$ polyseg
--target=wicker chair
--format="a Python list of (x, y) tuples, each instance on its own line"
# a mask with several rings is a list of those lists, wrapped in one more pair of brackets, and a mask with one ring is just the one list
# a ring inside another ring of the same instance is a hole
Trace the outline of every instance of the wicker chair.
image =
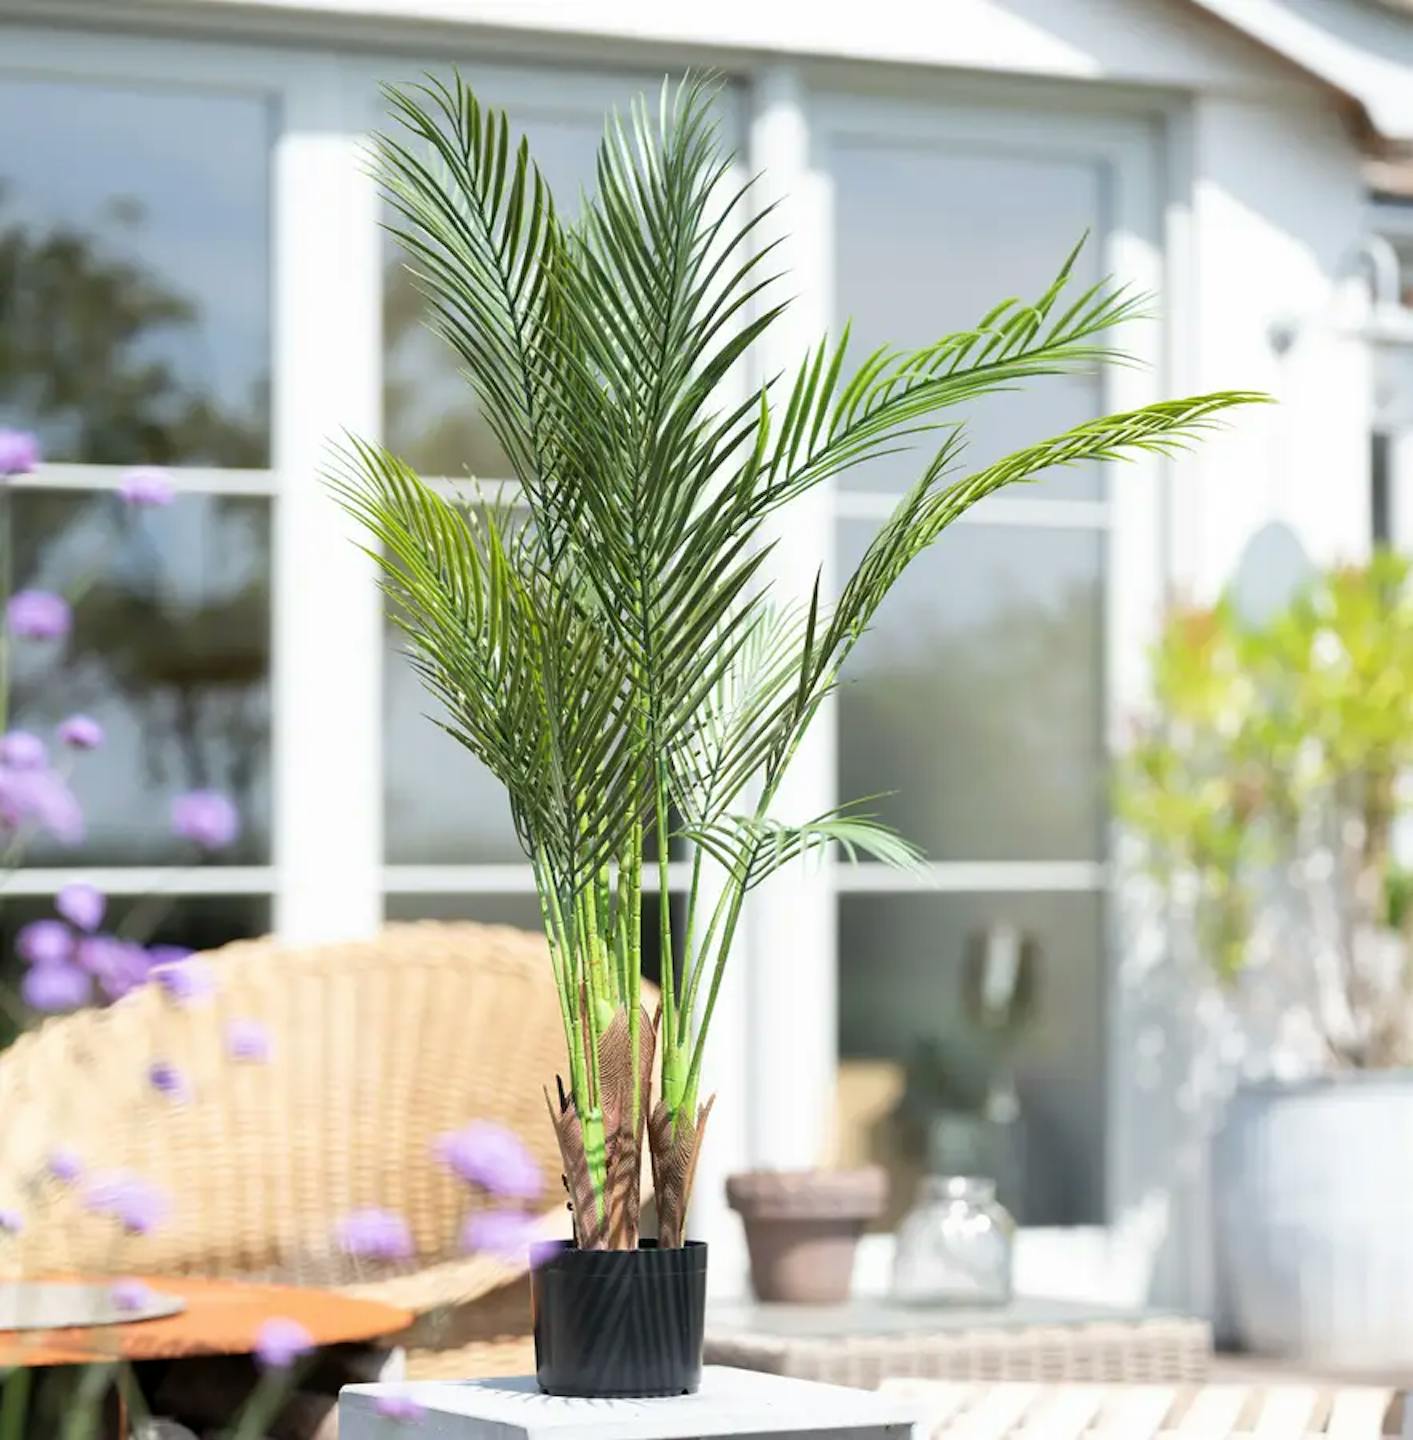
[[(422, 1317), (406, 1341), (427, 1370), (452, 1365), (464, 1374), (524, 1360), (527, 1345), (524, 1273), (487, 1257), (462, 1257), (457, 1234), (474, 1199), (431, 1156), (433, 1138), (474, 1118), (489, 1118), (520, 1133), (545, 1171), (545, 1233), (567, 1234), (554, 1141), (541, 1088), (564, 1063), (560, 1016), (542, 938), (503, 927), (425, 922), (389, 926), (374, 940), (290, 950), (269, 939), (235, 943), (203, 957), (217, 982), (209, 998), (177, 1002), (150, 984), (111, 1007), (50, 1020), (0, 1056), (0, 1203), (23, 1212), (24, 1231), (0, 1243), (0, 1273), (149, 1273), (264, 1278), (337, 1287), (390, 1300)], [(46, 1174), (47, 1158), (60, 1143), (78, 1152), (89, 1172), (130, 1170), (163, 1189), (171, 1211), (151, 1234), (116, 1241), (113, 1221), (85, 1212), (81, 1186), (65, 1186)], [(415, 1238), (416, 1261), (393, 1272), (341, 1255), (332, 1235), (339, 1216), (374, 1205), (404, 1214)], [(256, 1019), (270, 1037), (270, 1058), (262, 1064), (230, 1057), (228, 1026)], [(172, 1063), (190, 1087), (191, 1098), (177, 1103), (155, 1092), (148, 1070), (155, 1059)], [(462, 1352), (439, 1363), (420, 1351), (451, 1346)]]

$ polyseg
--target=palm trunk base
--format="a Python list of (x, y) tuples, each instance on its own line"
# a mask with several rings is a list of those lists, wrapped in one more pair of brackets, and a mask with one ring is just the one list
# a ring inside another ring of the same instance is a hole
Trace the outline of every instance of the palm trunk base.
[(660, 1248), (679, 1248), (685, 1244), (687, 1216), (698, 1158), (706, 1124), (714, 1101), (713, 1095), (692, 1116), (685, 1108), (674, 1117), (662, 1101), (654, 1108), (649, 1122), (648, 1140), (652, 1164)]
[(581, 1123), (574, 1102), (560, 1082), (558, 1107), (546, 1094), (564, 1168), (563, 1182), (570, 1199), (576, 1243), (580, 1249), (636, 1249), (639, 1237), (643, 1121), (649, 1105), (655, 1038), (652, 1022), (644, 1011), (640, 1018), (637, 1123), (633, 1122), (632, 1039), (627, 1010), (619, 1009), (603, 1034), (599, 1046), (599, 1103), (603, 1118), (606, 1162), (603, 1195), (596, 1195), (586, 1153)]

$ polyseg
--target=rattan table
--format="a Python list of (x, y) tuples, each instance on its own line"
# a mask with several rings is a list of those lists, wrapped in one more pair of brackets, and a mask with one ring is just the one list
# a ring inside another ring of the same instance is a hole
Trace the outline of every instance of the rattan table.
[(1194, 1383), (1206, 1378), (1212, 1349), (1211, 1327), (1204, 1320), (1151, 1312), (1134, 1312), (1039, 1298), (1020, 1298), (1001, 1308), (913, 1308), (862, 1299), (840, 1307), (768, 1305), (716, 1306), (708, 1312), (706, 1350), (708, 1363), (872, 1389), (889, 1377), (974, 1380)]

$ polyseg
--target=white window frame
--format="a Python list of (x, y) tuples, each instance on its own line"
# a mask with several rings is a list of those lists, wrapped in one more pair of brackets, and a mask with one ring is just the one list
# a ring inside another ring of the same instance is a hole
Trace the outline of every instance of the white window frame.
[[(368, 933), (381, 919), (384, 895), (527, 894), (534, 887), (526, 864), (387, 865), (383, 853), (381, 608), (369, 571), (316, 479), (329, 439), (345, 429), (374, 440), (381, 434), (382, 271), (376, 190), (363, 169), (364, 136), (379, 122), (378, 80), (418, 75), (428, 52), (348, 56), (235, 41), (89, 33), (1, 23), (0, 81), (11, 73), (145, 85), (230, 89), (269, 97), (276, 117), (271, 163), (272, 427), (269, 471), (175, 470), (178, 486), (201, 493), (268, 495), (273, 506), (272, 854), (269, 866), (177, 869), (106, 867), (85, 874), (114, 893), (140, 893), (158, 882), (174, 894), (269, 893), (277, 932), (295, 941)], [(1155, 95), (954, 76), (945, 86), (898, 68), (735, 61), (729, 69), (750, 88), (744, 150), (786, 201), (791, 267), (800, 297), (758, 358), (768, 370), (791, 365), (809, 339), (834, 328), (827, 153), (830, 133), (988, 140), (1032, 153), (1071, 153), (1102, 162), (1115, 178), (1105, 268), (1142, 290), (1163, 291), (1165, 237), (1171, 233), (1171, 118)], [(768, 888), (754, 898), (739, 957), (717, 1008), (715, 1062), (721, 1088), (706, 1195), (720, 1172), (749, 1162), (814, 1163), (824, 1149), (836, 1073), (835, 914), (838, 895), (863, 891), (1068, 891), (1111, 896), (1110, 866), (1099, 861), (943, 862), (922, 881), (874, 866), (835, 866)], [(1140, 459), (1102, 501), (995, 497), (966, 523), (1086, 528), (1107, 534), (1106, 715), (1111, 742), (1144, 693), (1143, 655), (1164, 597), (1163, 461)], [(622, 77), (573, 67), (588, 56), (569, 37), (530, 63), (496, 55), (468, 35), (433, 61), (438, 69), (479, 54), (463, 71), (495, 102), (564, 115), (596, 114), (624, 95)], [(792, 584), (832, 553), (837, 518), (882, 514), (883, 497), (824, 490), (800, 510), (772, 564)], [(1130, 409), (1159, 395), (1164, 364), (1180, 347), (1163, 325), (1150, 324), (1127, 338), (1152, 368), (1106, 373), (1104, 405)], [(796, 764), (784, 806), (816, 813), (834, 800), (836, 718), (827, 710)], [(32, 481), (45, 486), (100, 488), (116, 483), (117, 468), (53, 465)], [(785, 985), (792, 1005), (808, 992), (815, 1008), (788, 1053), (771, 1027)], [(11, 893), (48, 893), (74, 871), (35, 868), (13, 878)], [(799, 1095), (819, 1096), (819, 1115), (802, 1123)], [(684, 884), (687, 867), (673, 863), (669, 885)], [(664, 66), (647, 62), (633, 73), (652, 78)], [(786, 943), (795, 965), (771, 963)]]

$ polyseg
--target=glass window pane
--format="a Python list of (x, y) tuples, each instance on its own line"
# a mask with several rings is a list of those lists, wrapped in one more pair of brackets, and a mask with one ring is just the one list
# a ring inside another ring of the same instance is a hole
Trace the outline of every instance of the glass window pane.
[(264, 97), (159, 86), (132, 87), (0, 76), (0, 135), (24, 138), (0, 153), (0, 422), (39, 430), (49, 459), (101, 463), (177, 463), (262, 466), (268, 458), (270, 105)]
[[(385, 359), (384, 384), (385, 439), (388, 447), (426, 475), (472, 475), (484, 480), (512, 478), (510, 465), (494, 435), (479, 417), (475, 396), (460, 372), (460, 362), (452, 350), (425, 326), (426, 304), (407, 271), (401, 246), (389, 235), (385, 243), (384, 313)], [(573, 219), (581, 190), (594, 190), (594, 161), (604, 122), (601, 111), (574, 115), (536, 109), (510, 100), (511, 123), (528, 137), (532, 153), (552, 191), (561, 214)]]
[[(507, 925), (537, 933), (543, 930), (538, 900), (535, 895), (447, 894), (390, 894), (385, 897), (384, 918), (389, 921), (428, 920), (470, 920), (485, 924)], [(644, 976), (656, 985), (661, 977), (660, 909), (657, 894), (645, 894), (643, 898), (642, 929), (642, 963)], [(685, 928), (685, 898), (674, 894), (671, 901), (674, 947), (680, 960), (680, 942)]]
[(441, 702), (424, 687), (406, 659), (401, 633), (390, 625), (385, 626), (384, 681), (384, 812), (386, 857), (391, 864), (520, 862), (526, 858), (516, 837), (505, 787), (466, 749), (440, 728)]
[[(1101, 901), (1095, 895), (844, 895), (839, 902), (840, 1127), (850, 1160), (869, 1156), (889, 1165), (895, 1176), (894, 1208), (903, 1208), (930, 1146), (941, 1164), (964, 1165), (969, 1140), (989, 1115), (993, 1139), (980, 1168), (993, 1163), (1026, 1224), (1094, 1223), (1104, 1215), (1104, 975)], [(881, 1066), (892, 1072), (894, 1101), (862, 1123), (849, 1095), (865, 1091)]]
[[(915, 346), (975, 325), (993, 305), (1012, 295), (1030, 301), (1042, 293), (1086, 230), (1092, 235), (1075, 267), (1074, 296), (1102, 275), (1103, 171), (1097, 162), (990, 149), (975, 143), (913, 146), (848, 139), (831, 147), (837, 253), (837, 314), (853, 321), (853, 350), (858, 360), (881, 344)], [(966, 460), (973, 467), (1101, 413), (1101, 386), (1096, 373), (1037, 378), (1015, 392), (986, 397), (953, 412), (967, 421), (969, 442)], [(913, 452), (894, 454), (846, 473), (841, 482), (849, 488), (901, 490), (916, 479), (930, 453), (924, 435)], [(1033, 494), (1045, 498), (1101, 496), (1101, 470), (1092, 466), (1056, 472)]]
[[(271, 906), (267, 895), (174, 896), (155, 893), (149, 896), (127, 895), (109, 897), (102, 931), (145, 945), (173, 945), (203, 952), (233, 941), (268, 934), (271, 927)], [(0, 912), (0, 1048), (26, 1023), (33, 1020), (20, 1000), (20, 984), (25, 967), (16, 953), (15, 937), (28, 922), (54, 916), (52, 899), (32, 896), (8, 898)]]
[[(902, 576), (846, 666), (839, 701), (840, 798), (882, 795), (868, 806), (937, 860), (1095, 859), (1103, 854), (1106, 807), (1101, 702), (1103, 537), (1096, 532), (966, 524), (953, 527)], [(840, 524), (840, 579), (856, 565), (876, 525), (847, 520)]]
[(96, 718), (107, 733), (102, 750), (77, 757), (73, 785), (86, 813), (86, 839), (72, 848), (38, 835), (25, 854), (29, 863), (143, 864), (191, 862), (194, 848), (171, 835), (171, 799), (185, 790), (216, 789), (231, 795), (241, 814), (241, 832), (236, 842), (209, 857), (219, 863), (258, 863), (269, 859), (270, 763), (270, 543), (268, 502), (258, 498), (183, 494), (165, 510), (131, 510), (113, 493), (13, 491), (15, 588), (40, 588), (68, 596), (74, 604), (73, 628), (67, 640), (12, 639), (11, 724), (50, 737), (57, 722), (78, 711)]

